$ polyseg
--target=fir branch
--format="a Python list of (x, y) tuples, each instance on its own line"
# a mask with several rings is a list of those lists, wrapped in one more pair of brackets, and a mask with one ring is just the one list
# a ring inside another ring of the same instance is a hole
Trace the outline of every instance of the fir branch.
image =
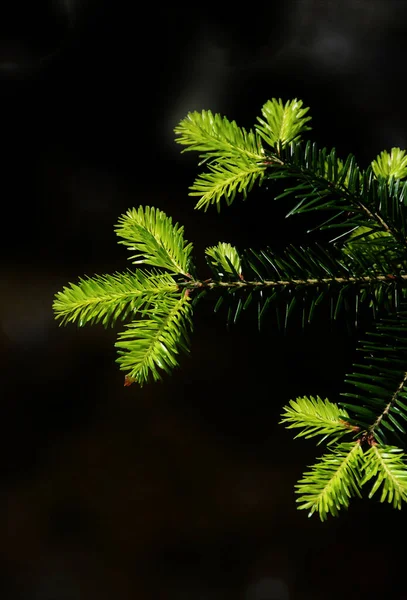
[(135, 264), (145, 264), (170, 270), (174, 273), (189, 276), (190, 260), (193, 245), (184, 241), (184, 227), (177, 224), (172, 224), (172, 219), (163, 212), (153, 207), (141, 206), (137, 209), (129, 209), (125, 214), (121, 216), (115, 230), (116, 234), (123, 239), (118, 242), (127, 246), (129, 250), (137, 252), (129, 258)]
[[(221, 295), (215, 307), (216, 312), (220, 306), (220, 302), (226, 301), (228, 306), (228, 323), (236, 322), (240, 314), (249, 307), (253, 298), (257, 299), (258, 322), (259, 328), (270, 307), (275, 307), (279, 311), (282, 307), (286, 307), (285, 325), (293, 311), (294, 305), (298, 304), (302, 312), (302, 324), (310, 323), (318, 306), (325, 304), (330, 306), (330, 318), (335, 320), (343, 309), (347, 308), (346, 316), (357, 320), (362, 305), (366, 302), (374, 311), (394, 308), (397, 304), (400, 290), (407, 286), (407, 275), (396, 271), (385, 261), (378, 263), (375, 255), (367, 255), (359, 256), (350, 249), (345, 256), (338, 248), (332, 247), (328, 250), (318, 245), (310, 247), (289, 247), (280, 255), (268, 249), (257, 252), (250, 249), (239, 255), (239, 271), (233, 271), (233, 263), (228, 267), (219, 260), (215, 264), (208, 262), (214, 273), (214, 278), (181, 282), (180, 287), (184, 286), (191, 290), (218, 290)], [(353, 315), (345, 303), (353, 299), (355, 308)]]
[[(407, 226), (404, 207), (407, 191), (406, 185), (394, 176), (403, 176), (405, 160), (403, 151), (392, 149), (391, 155), (381, 154), (366, 171), (360, 170), (352, 154), (343, 162), (338, 158), (335, 150), (319, 149), (315, 143), (302, 144), (299, 135), (310, 128), (305, 123), (311, 118), (306, 116), (308, 109), (302, 107), (302, 102), (295, 99), (284, 103), (274, 98), (265, 104), (255, 132), (247, 132), (225, 118), (207, 111), (190, 113), (174, 130), (179, 136), (175, 141), (187, 146), (187, 150), (200, 151), (204, 162), (209, 161), (208, 172), (201, 173), (191, 187), (190, 195), (201, 197), (196, 206), (205, 210), (214, 203), (219, 211), (221, 199), (225, 198), (227, 204), (232, 204), (238, 191), (245, 197), (257, 180), (261, 185), (262, 179), (289, 179), (299, 182), (293, 187), (288, 187), (277, 198), (291, 195), (301, 200), (288, 212), (287, 216), (313, 211), (334, 211), (335, 215), (319, 225), (318, 229), (344, 228), (346, 234), (356, 227), (364, 226), (391, 234), (404, 251), (404, 259), (407, 260), (407, 250), (406, 246)], [(262, 136), (272, 149), (265, 154), (260, 141)], [(375, 177), (375, 172), (391, 174), (391, 178)]]
[(384, 267), (387, 272), (395, 270), (398, 272), (406, 270), (407, 264), (405, 253), (405, 248), (398, 243), (391, 234), (385, 231), (375, 231), (369, 227), (361, 226), (354, 229), (350, 234), (341, 249), (343, 254), (351, 259), (364, 262), (368, 261), (376, 270)]
[(407, 175), (407, 160), (406, 151), (394, 146), (389, 153), (385, 150), (380, 153), (374, 161), (372, 161), (372, 167), (373, 171), (377, 177), (383, 177), (387, 179), (393, 178), (398, 179), (404, 179)]
[(386, 445), (389, 434), (400, 441), (400, 433), (406, 433), (403, 423), (407, 422), (407, 312), (400, 309), (397, 314), (390, 318), (383, 319), (376, 324), (375, 331), (368, 333), (357, 350), (362, 353), (363, 362), (354, 363), (354, 372), (346, 375), (345, 382), (353, 387), (354, 391), (347, 391), (340, 393), (343, 397), (355, 399), (357, 403), (341, 402), (341, 406), (349, 411), (351, 423), (360, 426), (362, 430), (362, 436), (370, 445), (376, 441)]
[(101, 323), (105, 326), (113, 325), (117, 319), (124, 320), (129, 315), (147, 308), (158, 301), (164, 303), (175, 295), (179, 295), (179, 287), (170, 274), (157, 272), (145, 273), (140, 270), (134, 273), (128, 272), (84, 278), (79, 278), (79, 283), (71, 283), (55, 295), (53, 306), (56, 319), (60, 319), (62, 324), (77, 322), (80, 327), (88, 323)]
[(300, 510), (309, 510), (309, 517), (317, 512), (323, 522), (329, 514), (337, 516), (340, 509), (348, 507), (351, 497), (356, 496), (361, 497), (360, 487), (361, 483), (361, 469), (363, 453), (359, 442), (338, 444), (331, 451), (320, 458), (310, 471), (306, 472), (301, 480), (296, 485), (296, 493), (301, 495), (297, 500)]
[(323, 400), (318, 396), (315, 398), (312, 396), (308, 397), (300, 397), (295, 400), (290, 400), (289, 405), (284, 407), (280, 423), (284, 424), (287, 429), (301, 428), (301, 430), (294, 438), (304, 437), (307, 439), (316, 436), (324, 436), (318, 441), (318, 445), (329, 438), (329, 443), (335, 442), (346, 434), (359, 432), (359, 428), (349, 424), (346, 410), (331, 402), (327, 399)]
[[(407, 383), (407, 371), (402, 374), (401, 380), (399, 384), (389, 400), (382, 411), (377, 417), (374, 422), (369, 428), (369, 434), (372, 434), (374, 436), (376, 430), (380, 428), (382, 421), (388, 417), (392, 423), (392, 425), (395, 425), (401, 432), (405, 434), (406, 432), (396, 418), (392, 416), (391, 412), (399, 398), (405, 394), (405, 387)], [(400, 410), (398, 414), (405, 418), (405, 416)], [(387, 427), (392, 426), (387, 423)]]
[(198, 151), (205, 160), (217, 158), (228, 159), (234, 158), (239, 160), (243, 158), (255, 163), (265, 159), (260, 137), (256, 132), (251, 130), (247, 131), (237, 125), (235, 121), (230, 121), (218, 114), (214, 114), (210, 111), (203, 110), (202, 112), (191, 112), (176, 126), (174, 131), (178, 136), (174, 141), (187, 147), (182, 151)]
[(242, 279), (242, 270), (241, 259), (237, 250), (235, 247), (228, 243), (220, 242), (215, 246), (209, 247), (205, 249), (205, 253), (209, 266), (216, 274), (218, 278), (224, 278), (231, 275), (240, 279)]
[(361, 486), (376, 477), (368, 498), (373, 498), (375, 493), (381, 489), (381, 493), (380, 502), (388, 501), (394, 508), (401, 509), (403, 502), (407, 502), (407, 471), (406, 456), (401, 449), (393, 446), (382, 446), (374, 445), (363, 455), (363, 467), (366, 474), (361, 482)]
[(407, 250), (406, 246), (407, 228), (405, 205), (407, 193), (406, 183), (392, 178), (389, 182), (383, 178), (375, 178), (372, 166), (362, 172), (357, 165), (354, 157), (351, 153), (345, 161), (338, 160), (335, 149), (329, 152), (324, 147), (321, 151), (315, 143), (307, 142), (305, 148), (301, 141), (287, 145), (278, 153), (270, 153), (266, 179), (292, 179), (300, 182), (295, 186), (286, 188), (276, 199), (292, 196), (300, 200), (287, 214), (287, 216), (319, 211), (333, 211), (334, 215), (312, 230), (345, 229), (345, 234), (360, 226), (367, 227), (374, 231), (381, 231), (391, 235), (404, 250), (404, 258), (407, 259)]
[(301, 133), (310, 129), (306, 124), (311, 118), (305, 116), (309, 108), (302, 108), (302, 101), (292, 100), (283, 105), (282, 100), (273, 99), (265, 104), (262, 109), (264, 119), (258, 118), (260, 125), (256, 125), (256, 131), (247, 131), (243, 128), (238, 127), (235, 121), (230, 122), (227, 118), (207, 111), (189, 113), (174, 130), (177, 135), (176, 142), (186, 146), (185, 150), (199, 151), (204, 163), (209, 161), (208, 172), (201, 173), (190, 188), (190, 196), (200, 196), (195, 208), (207, 210), (214, 203), (219, 211), (222, 197), (229, 206), (236, 197), (236, 193), (242, 193), (245, 199), (257, 180), (260, 185), (268, 162), (265, 159), (265, 154), (261, 142), (261, 136), (272, 148), (278, 144), (283, 146), (290, 141), (299, 139)]
[(122, 370), (126, 371), (129, 379), (143, 385), (152, 377), (155, 381), (160, 380), (163, 372), (170, 373), (172, 369), (178, 365), (178, 355), (180, 350), (187, 353), (189, 346), (189, 333), (192, 329), (192, 322), (191, 317), (192, 313), (191, 304), (188, 296), (184, 294), (162, 305), (158, 304), (154, 309), (148, 309), (144, 314), (146, 318), (128, 324), (126, 330), (118, 334), (118, 340), (115, 345), (119, 350), (119, 356), (117, 360)]
[[(297, 483), (299, 508), (318, 514), (322, 520), (348, 506), (351, 496), (360, 496), (360, 487), (372, 481), (371, 497), (381, 489), (381, 499), (398, 508), (407, 500), (407, 457), (400, 448), (388, 445), (387, 435), (402, 441), (399, 434), (407, 434), (407, 308), (399, 303), (407, 298), (407, 181), (407, 153), (397, 148), (382, 152), (366, 170), (360, 169), (351, 153), (344, 162), (336, 156), (336, 151), (301, 142), (300, 136), (309, 129), (307, 111), (297, 99), (284, 103), (273, 98), (262, 107), (262, 114), (253, 130), (247, 131), (225, 117), (206, 111), (191, 113), (176, 127), (177, 141), (188, 150), (197, 151), (208, 169), (197, 177), (189, 193), (200, 198), (196, 207), (206, 209), (213, 204), (220, 208), (222, 198), (230, 205), (239, 193), (245, 198), (254, 185), (268, 179), (282, 182), (285, 191), (276, 198), (294, 197), (296, 205), (288, 210), (287, 216), (314, 212), (323, 214), (325, 220), (313, 229), (339, 231), (329, 249), (317, 245), (310, 247), (289, 247), (283, 252), (248, 250), (240, 254), (235, 247), (223, 242), (206, 249), (205, 256), (214, 277), (203, 280), (197, 277), (191, 258), (192, 244), (184, 240), (184, 229), (156, 208), (141, 206), (122, 215), (116, 228), (120, 241), (133, 252), (131, 259), (134, 263), (147, 265), (150, 270), (83, 278), (57, 293), (54, 300), (55, 316), (62, 322), (114, 324), (117, 319), (134, 318), (118, 336), (118, 364), (126, 373), (125, 386), (134, 381), (142, 385), (150, 379), (157, 380), (177, 366), (180, 351), (187, 352), (192, 321), (192, 308), (204, 293), (217, 290), (216, 311), (225, 298), (228, 305), (228, 322), (234, 321), (256, 299), (258, 325), (271, 306), (276, 306), (277, 318), (282, 305), (285, 325), (298, 304), (302, 311), (302, 324), (309, 322), (320, 304), (327, 299), (331, 305), (331, 318), (336, 318), (343, 306), (350, 314), (349, 301), (355, 300), (355, 316), (365, 300), (375, 310), (397, 311), (396, 315), (381, 321), (362, 344), (363, 359), (344, 380), (354, 388), (341, 394), (355, 402), (335, 404), (317, 397), (299, 397), (284, 408), (281, 421), (287, 428), (300, 430), (296, 437), (321, 437), (331, 448)], [(338, 443), (347, 432), (354, 438), (352, 443)]]
[(302, 100), (295, 99), (288, 101), (284, 104), (281, 98), (277, 100), (274, 98), (263, 105), (261, 111), (264, 118), (256, 118), (260, 124), (255, 126), (256, 130), (271, 148), (282, 147), (288, 143), (299, 140), (302, 133), (312, 128), (305, 124), (311, 120), (311, 116), (305, 116), (309, 110), (308, 106), (304, 109)]
[(265, 166), (256, 162), (242, 158), (237, 161), (232, 161), (228, 159), (222, 160), (208, 165), (209, 172), (201, 173), (190, 188), (189, 196), (199, 196), (200, 198), (195, 208), (199, 209), (202, 208), (206, 211), (214, 203), (219, 211), (221, 206), (220, 202), (223, 197), (227, 205), (231, 205), (235, 198), (237, 193), (242, 193), (244, 198), (247, 198), (247, 193), (251, 191), (255, 182), (258, 180), (260, 184), (264, 174)]

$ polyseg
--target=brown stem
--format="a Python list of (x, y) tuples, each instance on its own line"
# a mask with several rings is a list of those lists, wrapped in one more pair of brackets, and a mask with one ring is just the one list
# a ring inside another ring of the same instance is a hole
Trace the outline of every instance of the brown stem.
[(211, 279), (204, 280), (184, 281), (181, 285), (190, 289), (238, 288), (240, 289), (247, 288), (262, 288), (285, 287), (310, 286), (315, 286), (321, 284), (350, 284), (383, 282), (396, 280), (403, 281), (407, 281), (407, 274), (401, 274), (396, 276), (392, 274), (383, 274), (385, 275), (337, 277), (283, 280), (247, 281), (243, 279), (239, 279), (239, 281), (218, 281)]
[(382, 420), (389, 412), (397, 400), (398, 396), (402, 391), (407, 381), (407, 372), (404, 372), (403, 377), (401, 381), (390, 400), (381, 414), (377, 418), (373, 424), (368, 430), (370, 434), (374, 435), (374, 431), (379, 427)]

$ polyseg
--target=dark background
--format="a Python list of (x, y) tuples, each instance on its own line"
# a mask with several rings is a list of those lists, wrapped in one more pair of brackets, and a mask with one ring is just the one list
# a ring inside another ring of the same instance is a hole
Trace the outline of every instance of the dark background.
[(247, 200), (220, 211), (197, 212), (187, 193), (197, 171), (197, 156), (180, 154), (172, 129), (188, 111), (210, 109), (251, 128), (263, 104), (271, 97), (300, 98), (312, 109), (312, 138), (344, 155), (353, 151), (364, 167), (384, 148), (406, 147), (405, 68), (407, 53), (407, 6), (403, 0), (320, 1), (304, 0), (237, 5), (217, 3), (171, 4), (83, 0), (25, 3), (17, 1), (0, 11), (1, 184), (0, 345), (1, 359), (0, 596), (6, 600), (151, 600), (291, 600), (378, 597), (391, 593), (395, 600), (403, 598), (403, 552), (398, 550), (406, 522), (405, 515), (375, 501), (353, 501), (349, 511), (323, 524), (296, 510), (293, 486), (319, 451), (312, 442), (298, 441), (278, 424), (281, 407), (292, 397), (315, 394), (338, 401), (345, 372), (350, 369), (361, 330), (347, 334), (343, 321), (331, 326), (321, 317), (303, 334), (295, 321), (284, 336), (270, 322), (259, 335), (253, 313), (228, 333), (224, 314), (213, 316), (211, 302), (198, 307), (190, 356), (182, 359), (181, 368), (158, 385), (123, 388), (123, 376), (115, 363), (114, 330), (57, 328), (51, 309), (54, 293), (79, 276), (127, 268), (126, 249), (117, 245), (112, 226), (129, 207), (145, 204), (156, 206), (184, 225), (199, 257), (205, 247), (223, 239), (240, 247), (273, 245), (277, 249), (303, 238), (309, 222), (299, 219), (285, 220), (286, 204), (273, 202), (273, 187), (254, 190)]

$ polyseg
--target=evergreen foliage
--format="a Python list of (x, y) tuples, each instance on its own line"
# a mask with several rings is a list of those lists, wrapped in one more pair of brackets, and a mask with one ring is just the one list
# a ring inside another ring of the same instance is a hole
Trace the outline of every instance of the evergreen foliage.
[(333, 232), (329, 243), (311, 243), (306, 246), (290, 245), (281, 253), (269, 248), (239, 250), (225, 241), (206, 249), (205, 257), (212, 276), (208, 279), (199, 276), (193, 260), (193, 246), (184, 239), (184, 229), (161, 211), (149, 205), (131, 209), (120, 217), (115, 233), (130, 251), (135, 270), (78, 279), (56, 294), (53, 309), (61, 323), (101, 323), (106, 326), (126, 321), (117, 341), (119, 367), (126, 373), (125, 385), (157, 380), (179, 365), (179, 352), (188, 352), (193, 313), (203, 296), (215, 297), (214, 311), (227, 304), (227, 323), (236, 323), (242, 311), (255, 309), (259, 329), (272, 308), (279, 326), (286, 327), (292, 315), (298, 314), (303, 327), (310, 323), (317, 310), (326, 310), (332, 320), (342, 311), (355, 324), (363, 304), (371, 310), (372, 326), (359, 347), (360, 358), (345, 377), (344, 388), (336, 402), (307, 395), (290, 401), (283, 409), (281, 422), (289, 429), (297, 430), (296, 438), (318, 438), (317, 445), (326, 444), (326, 453), (304, 473), (296, 488), (298, 507), (324, 519), (349, 506), (352, 497), (361, 497), (367, 485), (369, 499), (374, 496), (398, 509), (407, 501), (407, 457), (404, 450), (407, 425), (407, 203), (407, 155), (400, 147), (383, 152), (365, 169), (359, 167), (354, 156), (337, 157), (335, 149), (320, 148), (312, 141), (303, 141), (303, 135), (310, 130), (308, 110), (300, 100), (271, 99), (263, 106), (257, 123), (248, 131), (221, 115), (206, 111), (189, 113), (175, 128), (176, 140), (185, 150), (198, 152), (202, 169), (190, 188), (190, 195), (199, 198), (195, 208), (206, 210), (211, 206), (229, 205), (240, 196), (245, 198), (255, 184), (278, 179), (284, 190), (274, 198), (290, 203), (286, 216), (308, 213), (320, 214), (320, 223), (312, 230)]

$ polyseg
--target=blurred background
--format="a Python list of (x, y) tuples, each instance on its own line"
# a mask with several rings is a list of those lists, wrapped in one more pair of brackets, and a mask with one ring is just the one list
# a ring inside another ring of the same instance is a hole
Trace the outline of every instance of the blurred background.
[(0, 598), (8, 600), (307, 600), (380, 597), (391, 592), (393, 600), (406, 598), (398, 539), (406, 525), (406, 516), (374, 501), (353, 501), (348, 512), (323, 524), (295, 508), (294, 484), (319, 452), (312, 441), (298, 441), (278, 423), (282, 405), (300, 395), (318, 395), (337, 401), (362, 330), (347, 332), (342, 321), (329, 327), (323, 317), (303, 333), (295, 319), (284, 336), (271, 321), (259, 335), (254, 313), (227, 332), (224, 312), (214, 316), (210, 300), (197, 309), (191, 352), (174, 374), (156, 385), (123, 387), (123, 375), (115, 363), (115, 329), (57, 327), (51, 310), (54, 293), (79, 276), (125, 269), (128, 265), (125, 247), (117, 245), (113, 229), (118, 217), (130, 207), (150, 203), (185, 225), (185, 238), (194, 242), (196, 255), (221, 239), (242, 248), (271, 246), (278, 249), (303, 238), (309, 222), (285, 219), (286, 205), (273, 202), (273, 186), (254, 190), (246, 202), (236, 201), (228, 210), (197, 212), (187, 190), (197, 172), (197, 155), (181, 155), (172, 130), (188, 111), (207, 109), (224, 114), (249, 129), (264, 103), (272, 97), (299, 98), (312, 109), (312, 138), (345, 156), (352, 151), (364, 167), (383, 149), (406, 146), (407, 121), (403, 88), (407, 52), (407, 8), (404, 0), (291, 0), (243, 5), (224, 3), (166, 4), (100, 0), (12, 1), (0, 8), (0, 87), (2, 158), (1, 180), (0, 343), (1, 362), (0, 549)]

